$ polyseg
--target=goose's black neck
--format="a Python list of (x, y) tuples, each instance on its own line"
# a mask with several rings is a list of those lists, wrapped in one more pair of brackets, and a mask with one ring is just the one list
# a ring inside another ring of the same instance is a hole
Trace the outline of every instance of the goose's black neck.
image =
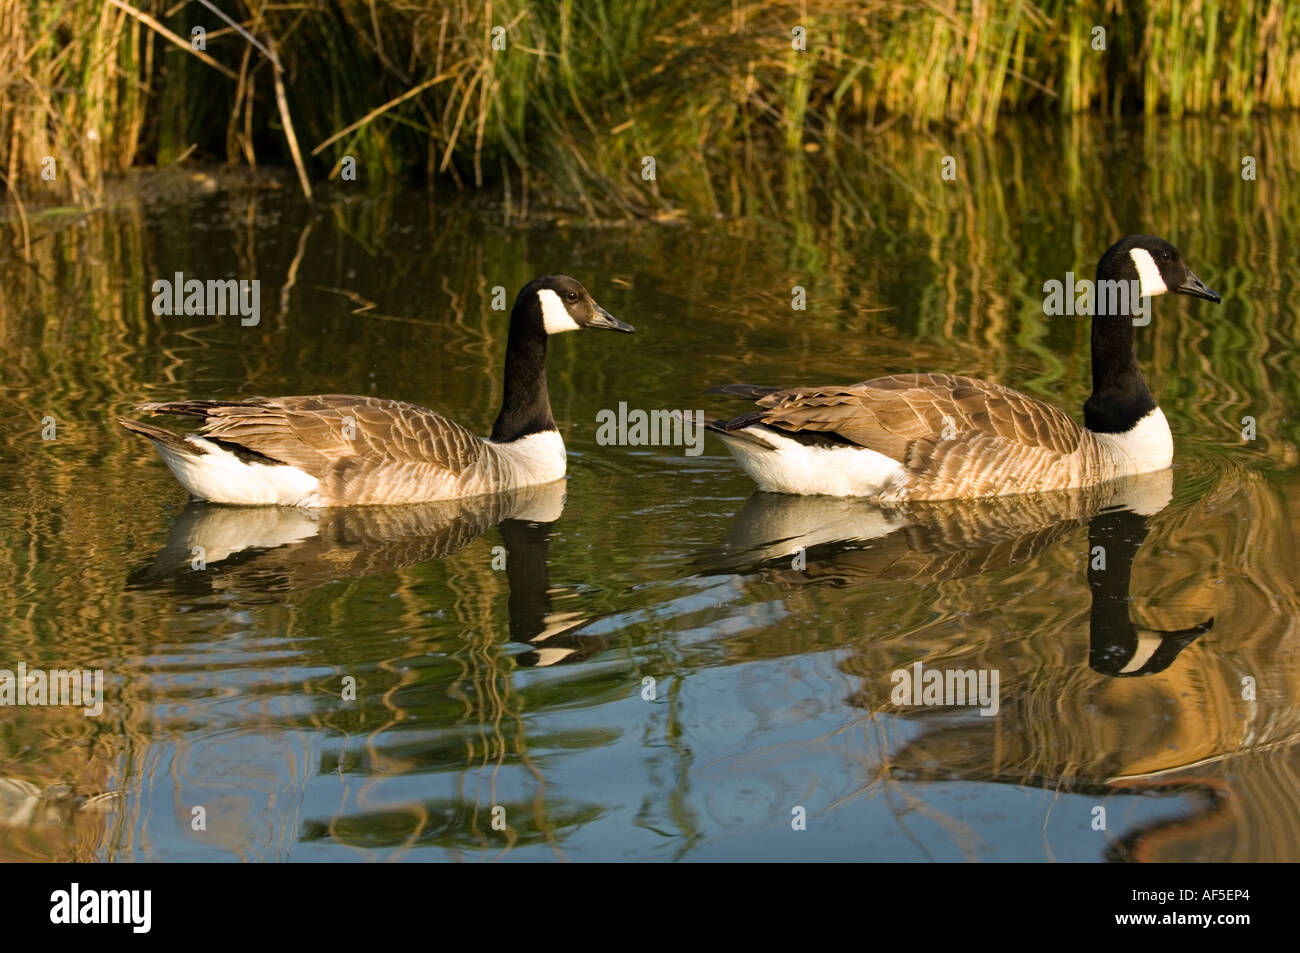
[(1157, 406), (1141, 372), (1134, 349), (1133, 314), (1110, 314), (1105, 312), (1108, 296), (1101, 291), (1103, 280), (1129, 280), (1131, 276), (1120, 273), (1104, 260), (1097, 270), (1097, 284), (1094, 289), (1094, 314), (1091, 326), (1091, 349), (1092, 393), (1084, 406), (1085, 425), (1091, 432), (1118, 433), (1126, 432)]
[(1149, 531), (1146, 517), (1128, 510), (1110, 510), (1094, 516), (1089, 523), (1089, 552), (1096, 555), (1100, 551), (1106, 563), (1089, 562), (1088, 578), (1091, 594), (1089, 666), (1096, 672), (1112, 677), (1148, 675), (1166, 669), (1184, 648), (1213, 626), (1213, 618), (1184, 630), (1145, 630), (1160, 637), (1160, 643), (1146, 659), (1135, 658), (1141, 646), (1140, 633), (1130, 617), (1131, 577), (1134, 559)]
[(509, 330), (504, 372), (504, 396), (500, 412), (494, 424), (490, 439), (496, 442), (509, 442), (534, 433), (556, 429), (550, 406), (545, 373), (547, 338), (539, 315), (530, 313), (530, 307), (536, 308), (536, 295), (530, 295), (526, 304), (522, 294), (514, 305)]

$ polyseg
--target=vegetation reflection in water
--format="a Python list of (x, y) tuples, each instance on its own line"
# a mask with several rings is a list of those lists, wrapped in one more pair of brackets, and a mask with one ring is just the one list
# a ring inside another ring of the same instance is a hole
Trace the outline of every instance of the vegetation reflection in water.
[[(861, 165), (787, 184), (793, 228), (762, 219), (596, 229), (550, 222), (497, 227), (495, 206), (434, 207), (408, 194), (357, 200), (341, 189), (312, 212), (289, 193), (224, 183), (206, 197), (161, 183), (94, 216), (32, 220), (35, 270), (5, 262), (0, 307), (6, 362), (0, 373), (0, 603), (7, 625), (0, 666), (104, 668), (109, 690), (99, 719), (61, 708), (0, 708), (0, 857), (65, 859), (586, 858), (1300, 859), (1297, 632), (1296, 206), (1284, 184), (1300, 171), (1300, 127), (1278, 120), (1245, 124), (1007, 126), (996, 138), (881, 137)], [(674, 447), (598, 447), (596, 414), (609, 407), (710, 408), (702, 388), (728, 379), (797, 384), (934, 368), (991, 377), (1076, 411), (1088, 391), (1086, 321), (1042, 316), (1042, 282), (1086, 269), (1115, 236), (1138, 229), (1170, 237), (1225, 300), (1213, 314), (1162, 298), (1138, 337), (1144, 369), (1176, 435), (1175, 469), (1101, 492), (884, 511), (837, 501), (761, 497), (716, 443), (694, 458)], [(110, 422), (139, 400), (343, 391), (411, 399), (486, 430), (499, 403), (506, 316), (490, 309), (491, 291), (552, 269), (570, 272), (640, 331), (633, 346), (557, 340), (549, 364), (553, 407), (571, 452), (569, 480), (518, 496), (447, 506), (309, 513), (190, 505), (155, 456)], [(173, 274), (262, 279), (262, 323), (151, 315), (151, 282)], [(1000, 672), (999, 712), (893, 704), (891, 673), (916, 665)], [(967, 171), (959, 188), (936, 174), (945, 153)], [(1249, 152), (1268, 174), (1242, 182), (1238, 160)], [(790, 311), (793, 285), (807, 288), (808, 311)], [(44, 416), (58, 421), (57, 440), (39, 439)], [(795, 806), (808, 809), (807, 831), (790, 829)], [(1105, 573), (1090, 568), (1097, 545), (1109, 554)], [(193, 807), (206, 809), (206, 831), (192, 830)]]

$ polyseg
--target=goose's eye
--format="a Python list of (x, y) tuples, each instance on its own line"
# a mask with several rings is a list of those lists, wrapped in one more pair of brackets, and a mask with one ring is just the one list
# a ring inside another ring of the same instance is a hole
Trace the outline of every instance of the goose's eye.
[(579, 295), (574, 291), (570, 291), (565, 294), (566, 299), (572, 302), (577, 302)]

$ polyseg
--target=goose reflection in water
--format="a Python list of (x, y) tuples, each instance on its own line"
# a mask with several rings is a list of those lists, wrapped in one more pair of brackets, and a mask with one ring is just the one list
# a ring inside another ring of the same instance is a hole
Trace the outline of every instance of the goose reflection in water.
[[(1006, 783), (1099, 800), (1114, 797), (1176, 798), (1175, 817), (1145, 818), (1108, 840), (1104, 855), (1111, 860), (1282, 860), (1299, 852), (1300, 686), (1293, 661), (1300, 650), (1300, 613), (1293, 532), (1297, 495), (1280, 492), (1268, 476), (1243, 467), (1201, 467), (1189, 462), (1175, 503), (1169, 471), (1078, 492), (885, 510), (848, 501), (752, 496), (722, 546), (705, 558), (706, 572), (740, 575), (737, 598), (818, 599), (818, 587), (862, 587), (842, 596), (862, 613), (834, 623), (846, 632), (835, 667), (857, 683), (847, 699), (871, 760), (858, 793), (891, 795), (907, 784), (903, 804), (923, 799), (926, 782)], [(899, 706), (891, 700), (891, 673), (921, 658), (927, 668), (1000, 671), (1002, 704), (996, 717), (980, 717), (973, 708)], [(917, 598), (893, 601), (890, 582), (938, 583), (930, 612), (899, 614)], [(1081, 636), (1085, 624), (1090, 634), (1086, 665)], [(1086, 566), (1088, 590), (1078, 588)]]
[(128, 576), (128, 587), (166, 591), (189, 599), (219, 593), (245, 605), (291, 604), (300, 594), (340, 580), (361, 578), (448, 557), (497, 526), (505, 548), (505, 573), (510, 591), (508, 605), (510, 638), (530, 647), (514, 659), (521, 666), (543, 666), (578, 661), (605, 647), (605, 638), (580, 634), (597, 616), (552, 610), (548, 563), (550, 536), (564, 508), (564, 480), (548, 484), (466, 499), (400, 506), (353, 507), (315, 510), (286, 507), (232, 507), (191, 501), (172, 525), (167, 542), (150, 563)]
[(860, 500), (754, 493), (743, 508), (719, 552), (706, 557), (706, 571), (755, 575), (783, 587), (822, 586), (842, 587), (889, 581), (934, 582), (976, 576), (1027, 562), (1083, 522), (1089, 526), (1088, 578), (1092, 596), (1089, 663), (1092, 669), (1109, 677), (1149, 675), (1167, 668), (1187, 646), (1213, 625), (1212, 617), (1192, 627), (1166, 631), (1137, 626), (1130, 617), (1132, 563), (1148, 533), (1148, 518), (1166, 508), (1172, 496), (1172, 472), (1167, 470), (1086, 487), (1024, 496), (921, 502), (885, 507)]

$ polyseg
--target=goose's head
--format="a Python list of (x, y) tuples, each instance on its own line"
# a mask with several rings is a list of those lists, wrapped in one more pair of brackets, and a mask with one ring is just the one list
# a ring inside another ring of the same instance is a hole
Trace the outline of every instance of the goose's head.
[(1097, 279), (1126, 280), (1138, 280), (1142, 297), (1152, 297), (1167, 293), (1176, 293), (1209, 300), (1217, 303), (1221, 300), (1220, 295), (1207, 287), (1203, 281), (1193, 273), (1180, 253), (1172, 244), (1156, 236), (1144, 235), (1128, 235), (1110, 247), (1098, 262)]
[(617, 319), (596, 303), (580, 282), (566, 275), (547, 275), (536, 278), (521, 289), (515, 303), (516, 311), (524, 309), (546, 335), (593, 328), (614, 330), (626, 333), (635, 333), (632, 326)]

